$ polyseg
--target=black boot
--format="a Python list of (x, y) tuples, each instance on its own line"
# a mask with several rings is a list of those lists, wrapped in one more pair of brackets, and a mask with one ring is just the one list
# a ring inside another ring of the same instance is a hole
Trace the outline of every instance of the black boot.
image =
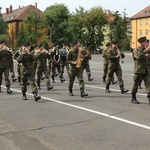
[(23, 100), (27, 100), (26, 93), (22, 92), (22, 98)]
[(122, 86), (120, 86), (121, 94), (127, 93), (129, 90), (127, 90)]
[(49, 84), (47, 84), (47, 91), (51, 91), (49, 90), (54, 89), (52, 88), (54, 87)]
[(7, 94), (11, 94), (12, 92), (10, 89), (10, 87), (7, 87)]
[(88, 96), (89, 95), (84, 92), (84, 89), (80, 89), (81, 97), (82, 97)]
[(62, 83), (67, 80), (63, 78), (60, 78), (61, 83)]
[(134, 94), (132, 94), (132, 97), (131, 102), (135, 104), (140, 104), (140, 102), (136, 99), (136, 95)]
[(69, 88), (69, 94), (70, 96), (74, 96), (72, 89)]
[(106, 86), (105, 92), (107, 93), (111, 93), (110, 89), (109, 91), (109, 86)]
[(34, 92), (33, 95), (34, 95), (35, 101), (37, 101), (41, 99), (41, 96), (37, 95), (37, 92)]
[(138, 89), (142, 89), (142, 87), (140, 83), (138, 86)]
[(12, 82), (15, 82), (17, 79), (16, 78), (12, 78)]

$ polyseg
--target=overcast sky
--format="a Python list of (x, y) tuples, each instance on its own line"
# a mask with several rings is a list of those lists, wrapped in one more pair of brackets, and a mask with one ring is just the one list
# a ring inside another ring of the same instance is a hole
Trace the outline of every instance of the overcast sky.
[(9, 7), (11, 3), (13, 7), (13, 9), (17, 9), (19, 6), (25, 6), (30, 4), (34, 5), (36, 1), (38, 4), (38, 8), (43, 11), (48, 7), (48, 6), (53, 5), (56, 3), (60, 4), (61, 3), (65, 4), (66, 7), (67, 5), (70, 11), (71, 12), (75, 12), (75, 8), (79, 8), (79, 6), (85, 7), (83, 8), (86, 10), (87, 10), (95, 6), (100, 6), (105, 9), (109, 9), (113, 11), (114, 11), (118, 10), (121, 14), (123, 12), (124, 8), (126, 8), (126, 12), (128, 17), (130, 17), (132, 16), (149, 5), (150, 5), (149, 0), (0, 0), (0, 7), (2, 7), (2, 12), (5, 12), (7, 7)]

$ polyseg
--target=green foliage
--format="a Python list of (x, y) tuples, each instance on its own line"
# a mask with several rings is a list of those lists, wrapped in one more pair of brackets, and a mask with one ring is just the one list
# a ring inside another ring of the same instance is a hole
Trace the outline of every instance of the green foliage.
[(53, 5), (49, 7), (48, 6), (44, 12), (43, 19), (44, 17), (44, 23), (48, 30), (47, 31), (47, 38), (49, 38), (52, 43), (56, 42), (59, 43), (68, 42), (69, 40), (69, 35), (67, 30), (68, 28), (68, 21), (70, 14), (68, 9), (65, 5), (61, 4), (57, 4)]
[(23, 23), (19, 32), (19, 34), (17, 38), (17, 42), (18, 44), (28, 42), (34, 43), (33, 44), (37, 42), (38, 38), (40, 38), (42, 36), (42, 32), (43, 31), (39, 30), (43, 28), (42, 20), (41, 22), (40, 14), (39, 14), (35, 11), (31, 11), (33, 12), (30, 12), (28, 17), (24, 20), (24, 23)]
[(123, 11), (123, 16), (122, 18), (118, 11), (116, 11), (114, 15), (115, 17), (110, 23), (110, 32), (109, 37), (111, 42), (115, 40), (117, 40), (119, 43), (119, 48), (121, 48), (121, 50), (130, 50), (130, 45), (131, 37), (129, 36), (130, 34), (128, 25), (129, 21), (130, 20), (126, 17), (126, 13), (124, 12)]

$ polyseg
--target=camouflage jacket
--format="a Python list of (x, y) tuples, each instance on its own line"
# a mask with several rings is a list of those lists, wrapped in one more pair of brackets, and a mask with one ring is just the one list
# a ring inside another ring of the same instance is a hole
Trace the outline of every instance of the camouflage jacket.
[(145, 74), (150, 73), (150, 71), (148, 65), (148, 58), (146, 57), (147, 51), (145, 51), (145, 48), (137, 47), (133, 52), (134, 66), (134, 73), (137, 74)]
[(89, 60), (91, 60), (91, 53), (86, 49), (82, 49), (80, 50), (81, 52), (82, 56), (83, 55), (82, 59), (83, 57), (82, 61), (82, 65), (85, 65), (89, 63)]
[(12, 73), (13, 70), (13, 62), (12, 53), (8, 50), (0, 50), (0, 68), (9, 68)]
[(23, 54), (19, 55), (18, 59), (17, 57), (18, 62), (22, 64), (22, 73), (25, 74), (32, 74), (34, 71), (34, 63), (33, 65), (34, 58), (32, 54)]
[(102, 64), (107, 65), (108, 65), (108, 64), (107, 51), (109, 50), (105, 49), (102, 51), (102, 55), (104, 59), (104, 63)]
[(114, 48), (110, 49), (107, 51), (108, 65), (109, 68), (121, 68), (120, 63), (120, 58), (115, 57), (118, 55), (118, 50), (116, 49), (112, 49)]

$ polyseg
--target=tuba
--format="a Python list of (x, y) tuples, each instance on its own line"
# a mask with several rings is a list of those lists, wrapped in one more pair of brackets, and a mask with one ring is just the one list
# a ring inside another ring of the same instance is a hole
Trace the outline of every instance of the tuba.
[(81, 56), (81, 50), (79, 50), (77, 59), (77, 63), (76, 68), (80, 68), (82, 63), (83, 58)]

